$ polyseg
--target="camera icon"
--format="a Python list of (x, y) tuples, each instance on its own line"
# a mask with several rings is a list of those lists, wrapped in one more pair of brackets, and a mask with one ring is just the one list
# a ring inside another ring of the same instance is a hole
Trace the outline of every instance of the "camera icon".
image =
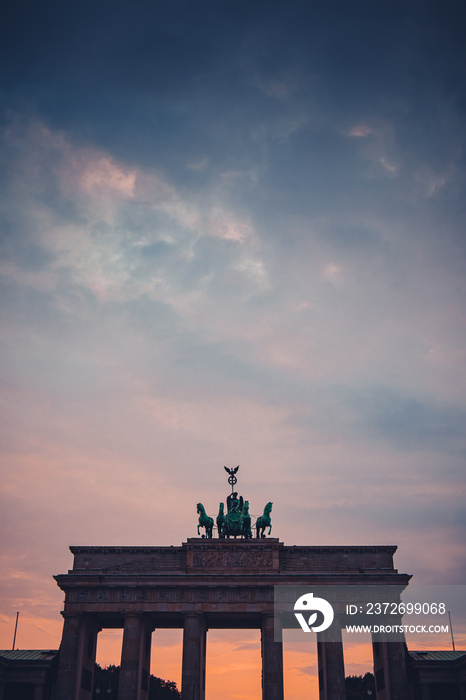
[[(294, 606), (295, 615), (301, 627), (304, 632), (321, 632), (329, 628), (333, 621), (334, 617), (334, 611), (329, 602), (322, 598), (314, 597), (313, 593), (306, 593), (298, 598)], [(316, 627), (315, 624), (318, 618), (318, 613), (323, 614), (323, 622)], [(307, 621), (302, 613), (304, 612), (308, 613)]]

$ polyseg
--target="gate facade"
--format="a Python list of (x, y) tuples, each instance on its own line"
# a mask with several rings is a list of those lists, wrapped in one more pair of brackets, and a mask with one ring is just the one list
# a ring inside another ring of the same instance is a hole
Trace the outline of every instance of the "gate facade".
[[(151, 633), (158, 628), (183, 628), (182, 683), (182, 700), (205, 700), (206, 633), (209, 628), (257, 628), (261, 630), (262, 677), (262, 700), (284, 700), (282, 642), (274, 639), (274, 586), (371, 585), (406, 587), (411, 576), (395, 571), (393, 563), (394, 546), (337, 547), (333, 546), (287, 546), (273, 538), (243, 540), (192, 538), (180, 546), (158, 547), (70, 547), (74, 557), (73, 569), (66, 574), (54, 576), (58, 585), (65, 593), (63, 637), (61, 642), (57, 689), (58, 700), (91, 700), (97, 636), (102, 628), (124, 628), (118, 700), (147, 700), (149, 688)], [(377, 700), (407, 700), (406, 646), (403, 640), (388, 643), (373, 639), (374, 669), (377, 680)], [(332, 636), (320, 634), (317, 642), (320, 700), (345, 700), (345, 677), (341, 626), (332, 626)]]

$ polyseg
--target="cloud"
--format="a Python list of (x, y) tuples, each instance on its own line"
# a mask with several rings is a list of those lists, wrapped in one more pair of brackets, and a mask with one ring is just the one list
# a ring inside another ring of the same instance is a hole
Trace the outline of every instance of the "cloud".
[(352, 137), (360, 138), (364, 138), (368, 136), (373, 133), (373, 129), (369, 125), (365, 124), (356, 125), (350, 129), (349, 134)]
[[(20, 598), (30, 619), (57, 621), (61, 598), (49, 574), (69, 568), (68, 544), (174, 544), (196, 532), (195, 502), (202, 501), (213, 516), (228, 491), (222, 464), (241, 465), (240, 485), (255, 514), (273, 500), (273, 532), (290, 544), (399, 544), (395, 562), (400, 569), (426, 578), (462, 579), (465, 388), (464, 106), (459, 98), (464, 80), (464, 42), (448, 8), (434, 14), (431, 7), (383, 10), (374, 2), (358, 13), (352, 5), (274, 4), (210, 3), (208, 20), (189, 2), (181, 15), (176, 3), (113, 12), (83, 3), (69, 24), (65, 9), (29, 8), (29, 26), (13, 3), (0, 49), (5, 67), (0, 79), (4, 104), (0, 216), (2, 442), (6, 586), (4, 638), (10, 644), (9, 624)], [(286, 684), (290, 700), (318, 687), (312, 675), (291, 671)], [(225, 674), (218, 674), (219, 684), (211, 693), (225, 693)], [(304, 668), (313, 662), (300, 657), (291, 668)]]
[(136, 178), (136, 171), (126, 171), (119, 167), (110, 159), (105, 157), (97, 158), (94, 157), (87, 160), (82, 174), (80, 180), (81, 187), (86, 191), (92, 194), (95, 192), (101, 197), (106, 192), (118, 194), (134, 198)]
[(188, 162), (187, 167), (192, 170), (199, 171), (206, 170), (204, 169), (208, 166), (209, 160), (205, 157), (194, 163), (189, 163)]
[(336, 285), (339, 285), (342, 279), (342, 267), (332, 262), (326, 264), (323, 269), (322, 273), (325, 278), (330, 282)]
[[(23, 271), (12, 261), (3, 263), (3, 272), (11, 278), (46, 289), (57, 288), (63, 271), (67, 271), (74, 283), (94, 293), (100, 300), (127, 299), (146, 294), (167, 301), (177, 288), (182, 295), (183, 272), (196, 267), (200, 241), (206, 237), (214, 237), (243, 247), (255, 237), (250, 222), (233, 214), (218, 202), (213, 206), (196, 198), (183, 194), (160, 174), (118, 164), (110, 155), (87, 148), (75, 148), (60, 134), (55, 134), (37, 124), (32, 124), (26, 130), (10, 129), (7, 133), (7, 144), (15, 143), (25, 153), (24, 157), (13, 161), (14, 174), (28, 184), (22, 196), (23, 219), (27, 218), (34, 231), (36, 247), (53, 258), (53, 264), (33, 273)], [(222, 264), (263, 285), (263, 262), (249, 255), (246, 259), (239, 247), (237, 252), (229, 251)], [(51, 162), (53, 167), (46, 172), (51, 187), (44, 191), (39, 178)], [(199, 292), (212, 270), (203, 269), (198, 280)], [(13, 191), (13, 201), (7, 206), (14, 207), (17, 202)], [(31, 175), (31, 161), (35, 162), (34, 171)], [(241, 262), (234, 262), (241, 255)]]
[(394, 174), (397, 172), (398, 168), (395, 164), (389, 162), (385, 157), (380, 157), (380, 162), (384, 169), (385, 169), (391, 173)]
[(380, 389), (354, 398), (354, 403), (360, 407), (374, 430), (400, 445), (408, 448), (413, 447), (424, 449), (428, 447), (434, 451), (437, 447), (440, 451), (462, 449), (462, 440), (466, 426), (466, 412), (463, 406), (445, 406), (439, 405), (435, 402), (395, 394), (390, 391)]

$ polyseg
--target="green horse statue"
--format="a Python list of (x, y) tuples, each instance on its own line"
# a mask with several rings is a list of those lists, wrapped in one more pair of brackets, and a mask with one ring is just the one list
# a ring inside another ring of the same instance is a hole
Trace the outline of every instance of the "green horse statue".
[(199, 515), (199, 522), (197, 527), (198, 535), (200, 534), (200, 527), (204, 527), (206, 535), (202, 535), (202, 537), (212, 538), (212, 532), (214, 524), (214, 520), (206, 514), (205, 509), (202, 503), (197, 503), (197, 513), (201, 515)]
[(255, 527), (256, 527), (256, 538), (265, 538), (266, 536), (264, 531), (268, 526), (269, 528), (268, 534), (270, 535), (272, 527), (271, 524), (270, 511), (271, 513), (273, 502), (268, 502), (265, 507), (263, 515), (258, 517)]
[(224, 503), (220, 502), (219, 506), (219, 510), (216, 521), (218, 532), (219, 539), (220, 538), (224, 538), (225, 534), (225, 524)]
[(244, 501), (244, 504), (242, 512), (241, 524), (242, 532), (242, 536), (246, 539), (252, 539), (251, 522), (251, 517), (249, 514), (249, 501)]

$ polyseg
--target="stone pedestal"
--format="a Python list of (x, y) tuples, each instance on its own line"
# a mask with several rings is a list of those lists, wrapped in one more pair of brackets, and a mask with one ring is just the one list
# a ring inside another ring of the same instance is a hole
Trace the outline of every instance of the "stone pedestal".
[(262, 696), (263, 700), (283, 700), (284, 696), (283, 683), (283, 646), (282, 641), (274, 641), (274, 617), (270, 614), (263, 614), (261, 624), (261, 643), (262, 665)]
[(205, 694), (206, 647), (206, 625), (202, 615), (185, 615), (183, 629), (182, 683), (182, 696), (192, 700), (205, 700)]
[(345, 674), (343, 650), (341, 628), (339, 623), (335, 620), (330, 629), (318, 634), (317, 646), (318, 654), (319, 682), (319, 694), (320, 700), (346, 700)]

